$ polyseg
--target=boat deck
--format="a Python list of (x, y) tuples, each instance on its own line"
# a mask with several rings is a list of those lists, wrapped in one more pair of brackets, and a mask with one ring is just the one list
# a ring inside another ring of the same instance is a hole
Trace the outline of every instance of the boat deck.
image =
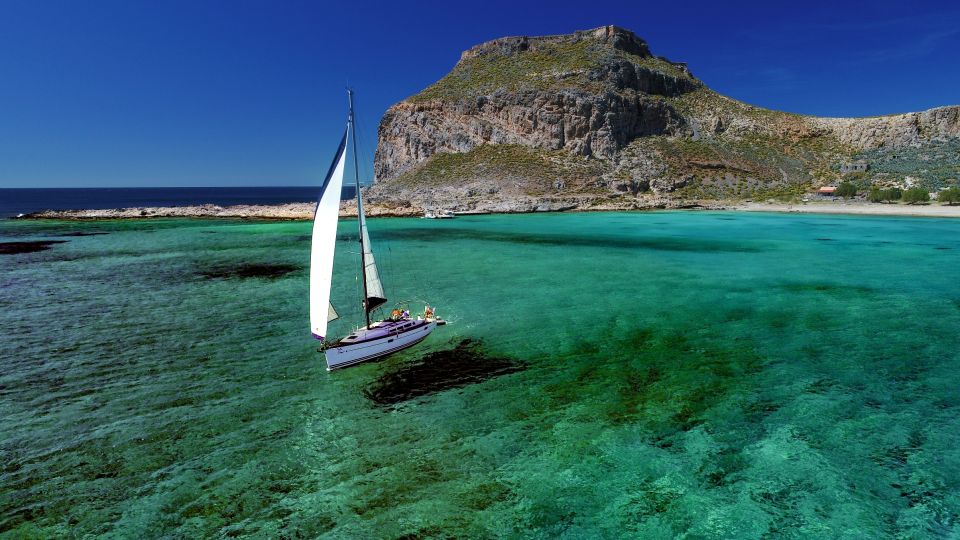
[(404, 333), (421, 327), (429, 322), (422, 319), (412, 319), (388, 320), (375, 322), (368, 328), (361, 328), (356, 330), (347, 336), (336, 341), (331, 347), (356, 344), (384, 338), (393, 335)]

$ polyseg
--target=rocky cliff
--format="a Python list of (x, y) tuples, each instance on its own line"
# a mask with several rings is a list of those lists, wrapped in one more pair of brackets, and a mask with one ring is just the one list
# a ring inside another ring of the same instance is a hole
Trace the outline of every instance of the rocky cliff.
[(960, 135), (960, 106), (937, 108), (921, 112), (866, 118), (810, 118), (811, 122), (829, 129), (841, 142), (860, 150), (891, 148), (915, 147), (938, 137)]
[(391, 107), (381, 121), (375, 163), (376, 184), (369, 190), (371, 199), (384, 203), (504, 210), (514, 204), (518, 210), (567, 208), (624, 208), (655, 205), (679, 205), (694, 200), (798, 195), (811, 187), (838, 179), (838, 163), (857, 158), (862, 152), (912, 147), (960, 135), (960, 107), (945, 107), (924, 112), (873, 118), (816, 118), (771, 111), (745, 104), (712, 92), (683, 65), (652, 54), (647, 43), (629, 31), (612, 26), (558, 36), (501, 38), (468, 49), (450, 73), (423, 91)]

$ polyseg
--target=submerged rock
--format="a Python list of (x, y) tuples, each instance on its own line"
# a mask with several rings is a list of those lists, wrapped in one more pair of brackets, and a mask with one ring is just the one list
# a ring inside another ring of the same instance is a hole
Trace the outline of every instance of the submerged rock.
[(293, 271), (300, 270), (298, 266), (286, 264), (245, 264), (236, 266), (226, 266), (216, 267), (204, 270), (198, 273), (203, 277), (211, 279), (252, 278), (260, 278), (277, 279)]
[(104, 232), (98, 232), (76, 231), (67, 232), (58, 234), (56, 236), (69, 237), (79, 237), (94, 236), (107, 235), (110, 233)]
[(48, 250), (55, 244), (65, 243), (65, 240), (43, 240), (39, 241), (5, 242), (0, 242), (0, 254), (13, 254), (30, 253)]
[(385, 374), (365, 390), (365, 395), (377, 405), (389, 407), (413, 399), (430, 395), (451, 389), (463, 387), (499, 376), (524, 370), (527, 366), (521, 362), (503, 357), (490, 356), (485, 353), (481, 344), (470, 339), (465, 339), (453, 348), (429, 353), (416, 362)]

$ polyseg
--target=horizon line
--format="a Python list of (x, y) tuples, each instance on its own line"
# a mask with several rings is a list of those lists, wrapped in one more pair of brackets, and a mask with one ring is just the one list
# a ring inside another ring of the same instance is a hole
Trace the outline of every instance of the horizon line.
[[(249, 189), (272, 188), (307, 188), (320, 187), (310, 184), (302, 185), (236, 185), (230, 186), (224, 185), (202, 186), (185, 185), (169, 186), (69, 186), (19, 187), (0, 187), (0, 190), (13, 190), (17, 189), (30, 190), (59, 189), (177, 189), (182, 188), (195, 189), (242, 188)], [(363, 184), (362, 182), (361, 187), (369, 187), (370, 184)], [(343, 187), (355, 187), (352, 183)]]

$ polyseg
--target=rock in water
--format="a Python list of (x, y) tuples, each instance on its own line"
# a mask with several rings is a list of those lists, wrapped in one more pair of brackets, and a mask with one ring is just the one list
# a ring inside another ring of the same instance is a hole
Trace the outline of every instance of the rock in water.
[(30, 253), (48, 250), (55, 244), (65, 243), (67, 241), (61, 240), (43, 240), (39, 241), (5, 242), (0, 242), (0, 254), (10, 255), (15, 254)]
[(231, 266), (219, 266), (201, 270), (198, 274), (203, 277), (211, 279), (254, 278), (276, 279), (284, 276), (289, 273), (299, 270), (298, 266), (287, 264), (255, 263), (250, 263)]
[(481, 344), (469, 339), (465, 339), (451, 349), (432, 352), (415, 362), (384, 374), (365, 391), (366, 396), (378, 405), (389, 408), (410, 400), (435, 394), (446, 390), (463, 387), (481, 382), (491, 378), (521, 371), (527, 367), (523, 364), (507, 358), (491, 356), (485, 353)]

